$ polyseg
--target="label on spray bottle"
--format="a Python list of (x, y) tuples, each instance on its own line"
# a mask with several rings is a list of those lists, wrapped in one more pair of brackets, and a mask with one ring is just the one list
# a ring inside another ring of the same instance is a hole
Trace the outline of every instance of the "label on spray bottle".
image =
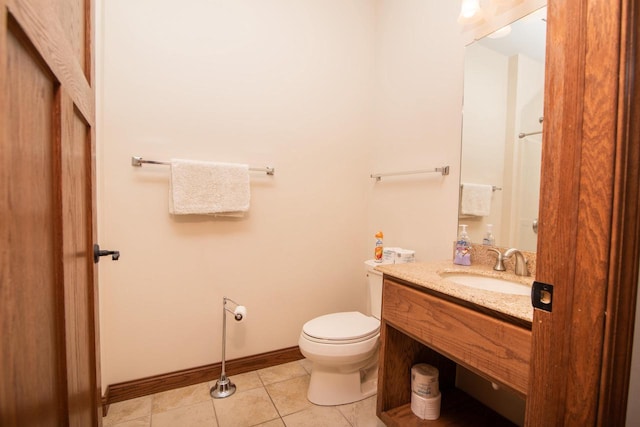
[(376, 241), (375, 239), (374, 260), (376, 262), (381, 263), (383, 259), (383, 233), (380, 231), (375, 234)]

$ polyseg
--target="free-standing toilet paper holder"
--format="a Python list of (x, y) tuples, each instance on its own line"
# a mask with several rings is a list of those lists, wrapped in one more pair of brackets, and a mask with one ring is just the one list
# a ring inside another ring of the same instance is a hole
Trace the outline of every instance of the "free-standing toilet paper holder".
[[(226, 312), (232, 313), (236, 321), (242, 321), (246, 315), (246, 308), (240, 305), (234, 301), (226, 297), (223, 297), (222, 311), (223, 323), (222, 346), (221, 378), (216, 382), (215, 386), (210, 389), (210, 395), (214, 398), (224, 398), (232, 395), (236, 391), (236, 387), (226, 375), (225, 366), (225, 355), (226, 333)], [(233, 311), (227, 307), (227, 302), (231, 303), (235, 306)]]

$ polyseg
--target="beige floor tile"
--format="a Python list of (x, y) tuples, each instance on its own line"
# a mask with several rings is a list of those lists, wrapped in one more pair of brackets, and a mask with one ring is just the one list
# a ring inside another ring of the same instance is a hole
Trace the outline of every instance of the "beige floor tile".
[(385, 427), (375, 414), (376, 397), (374, 396), (359, 402), (335, 407), (322, 407), (311, 404), (306, 398), (310, 376), (311, 363), (305, 359), (300, 361), (229, 377), (238, 388), (235, 394), (225, 399), (212, 399), (209, 394), (209, 389), (215, 385), (215, 381), (173, 390), (114, 404), (110, 408), (108, 417), (103, 418), (103, 426), (108, 427), (163, 427), (170, 426), (183, 427), (375, 427)]
[(349, 423), (343, 415), (334, 407), (329, 407), (315, 406), (315, 405), (310, 408), (284, 417), (283, 418), (286, 427), (351, 427)]
[(152, 414), (152, 423), (153, 427), (174, 427), (178, 426), (201, 427), (218, 427), (214, 411), (213, 402), (210, 400), (193, 405), (181, 407), (164, 412), (156, 413)]
[(338, 406), (337, 408), (350, 423), (354, 427), (385, 427), (385, 425), (376, 415), (376, 397), (375, 395), (361, 401), (345, 405)]
[(210, 400), (209, 389), (207, 382), (190, 386), (171, 390), (153, 395), (152, 413), (156, 413), (163, 412), (180, 407), (202, 402)]
[(220, 427), (243, 427), (254, 426), (258, 424), (273, 420), (278, 418), (278, 413), (265, 389), (261, 387), (250, 390), (237, 392), (231, 396), (223, 399), (213, 399), (214, 406), (218, 422)]
[[(263, 385), (256, 371), (246, 373), (237, 375), (228, 376), (232, 383), (236, 385), (236, 391), (245, 391), (263, 386)], [(217, 380), (215, 380), (208, 383), (209, 388), (215, 387)]]
[(274, 383), (302, 376), (307, 375), (307, 372), (297, 360), (293, 362), (287, 363), (268, 368), (262, 369), (257, 371), (260, 378), (265, 385)]
[(135, 420), (151, 414), (152, 400), (152, 396), (145, 396), (143, 397), (137, 398), (121, 402), (114, 403), (109, 406), (108, 415), (103, 418), (103, 424), (105, 427), (114, 425), (126, 421)]
[(291, 379), (271, 384), (265, 386), (281, 417), (307, 408), (312, 406), (312, 403), (307, 400), (307, 392), (309, 384), (309, 374)]
[(113, 427), (150, 427), (151, 425), (151, 418), (150, 416), (147, 416), (133, 420), (125, 421), (124, 422), (113, 425)]

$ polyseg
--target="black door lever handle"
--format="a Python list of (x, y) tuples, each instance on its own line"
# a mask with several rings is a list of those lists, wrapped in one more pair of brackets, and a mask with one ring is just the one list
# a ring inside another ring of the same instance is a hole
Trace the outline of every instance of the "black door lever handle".
[(100, 257), (104, 256), (111, 255), (113, 260), (115, 261), (119, 259), (120, 255), (120, 251), (104, 250), (100, 250), (100, 246), (98, 244), (94, 244), (94, 253), (93, 255), (94, 263), (98, 263), (100, 259)]

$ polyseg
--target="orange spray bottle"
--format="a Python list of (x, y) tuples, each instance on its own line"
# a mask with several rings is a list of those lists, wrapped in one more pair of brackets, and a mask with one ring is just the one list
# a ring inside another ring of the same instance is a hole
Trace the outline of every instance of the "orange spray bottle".
[(380, 263), (382, 262), (383, 258), (383, 233), (380, 231), (375, 234), (375, 238), (374, 261)]

